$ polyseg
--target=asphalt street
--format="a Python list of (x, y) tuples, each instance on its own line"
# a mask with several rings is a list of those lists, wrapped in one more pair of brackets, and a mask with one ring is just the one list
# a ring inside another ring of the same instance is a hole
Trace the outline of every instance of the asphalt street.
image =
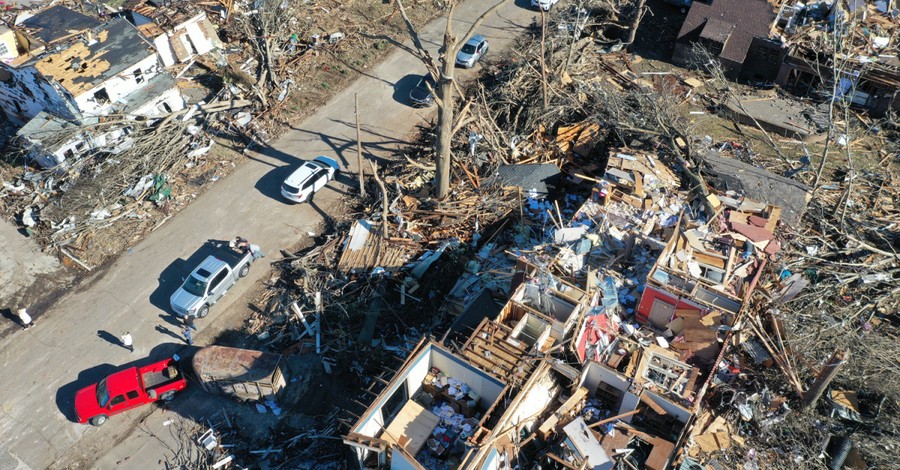
[[(279, 249), (295, 246), (312, 232), (321, 231), (322, 222), (339, 208), (339, 199), (356, 181), (354, 94), (359, 95), (364, 153), (375, 158), (389, 158), (393, 149), (406, 142), (416, 125), (433, 115), (434, 110), (410, 108), (406, 98), (413, 83), (407, 76), (425, 71), (416, 57), (398, 49), (319, 109), (313, 117), (293, 125), (281, 139), (251, 154), (231, 175), (214, 183), (211, 189), (109, 266), (105, 272), (97, 272), (44, 313), (36, 327), (5, 336), (0, 347), (0, 470), (63, 467), (79, 462), (89, 462), (93, 468), (161, 468), (158, 460), (165, 457), (163, 444), (138, 428), (160, 423), (162, 413), (149, 407), (112, 417), (106, 425), (97, 428), (73, 422), (72, 401), (76, 390), (130, 364), (166, 357), (183, 348), (179, 328), (168, 312), (168, 298), (191, 268), (190, 263), (208, 240), (227, 240), (239, 234), (259, 245), (270, 257), (252, 267), (249, 277), (238, 283), (202, 322), (209, 325), (226, 320), (232, 305), (250, 301), (242, 296), (269, 273), (266, 262), (277, 255)], [(336, 156), (342, 166), (342, 175), (316, 196), (313, 204), (286, 204), (278, 194), (279, 184), (294, 166), (318, 155)], [(511, 0), (478, 29), (491, 41), (491, 55), (507, 48), (536, 15), (525, 0)], [(470, 0), (457, 9), (456, 33), (461, 34), (490, 2)], [(446, 21), (439, 18), (420, 31), (427, 46), (436, 51)], [(136, 349), (133, 354), (115, 343), (114, 338), (127, 331), (133, 335)], [(212, 328), (201, 327), (194, 344), (205, 345), (212, 337)], [(189, 400), (181, 400), (178, 406), (187, 410), (195, 407)], [(475, 71), (459, 71), (460, 78), (471, 77)]]

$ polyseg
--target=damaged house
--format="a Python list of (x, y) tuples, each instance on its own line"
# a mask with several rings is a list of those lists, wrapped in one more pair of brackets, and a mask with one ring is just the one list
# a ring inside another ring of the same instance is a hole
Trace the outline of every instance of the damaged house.
[[(813, 3), (796, 1), (785, 2), (772, 29), (784, 39), (787, 52), (775, 81), (781, 87), (800, 96), (831, 96), (832, 84), (837, 80), (835, 98), (846, 97), (852, 104), (867, 109), (872, 115), (881, 116), (891, 110), (900, 112), (900, 59), (897, 52), (898, 23), (896, 14), (897, 2), (891, 0), (875, 2), (836, 0)], [(835, 40), (841, 41), (836, 54), (831, 43)]]
[[(545, 233), (548, 243), (532, 250), (506, 251), (516, 266), (506, 265), (512, 278), (507, 302), (496, 311), (493, 301), (472, 301), (444, 339), (448, 343), (421, 342), (394, 377), (343, 439), (356, 453), (361, 468), (473, 469), (540, 468), (628, 468), (662, 470), (678, 464), (704, 406), (704, 397), (723, 367), (726, 347), (766, 264), (781, 249), (774, 232), (782, 218), (782, 208), (745, 197), (733, 183), (724, 182), (707, 198), (715, 213), (700, 215), (700, 201), (681, 189), (679, 177), (654, 154), (626, 147), (611, 150), (603, 180), (595, 180), (590, 197), (573, 212), (570, 220)], [(802, 213), (806, 193), (797, 193), (797, 207), (784, 213), (790, 220)], [(459, 281), (474, 286), (470, 272)], [(480, 313), (480, 323), (467, 317)]]
[(900, 111), (900, 60), (897, 53), (897, 39), (898, 26), (895, 1), (828, 0), (819, 2), (805, 2), (798, 0), (779, 2), (775, 11), (772, 4), (763, 0), (711, 0), (707, 2), (693, 2), (679, 32), (672, 59), (675, 64), (685, 67), (695, 65), (697, 60), (693, 51), (694, 45), (700, 45), (718, 59), (727, 77), (739, 81), (775, 84), (796, 95), (824, 99), (847, 98), (853, 105), (866, 109), (874, 116), (881, 116), (891, 110)]
[[(84, 136), (54, 148), (40, 149), (44, 133), (61, 127), (60, 121), (70, 121), (79, 125), (86, 124), (100, 116), (115, 114), (134, 116), (157, 116), (184, 109), (184, 100), (174, 78), (162, 70), (154, 47), (126, 19), (118, 18), (102, 23), (61, 7), (54, 7), (27, 18), (16, 31), (17, 42), (32, 48), (10, 64), (1, 64), (0, 95), (7, 119), (22, 126), (16, 134), (32, 144), (33, 155), (42, 166), (55, 166), (85, 150), (104, 145), (120, 136)], [(77, 18), (79, 22), (72, 24), (71, 18)]]
[(429, 341), (421, 344), (410, 356), (404, 365), (344, 438), (344, 442), (352, 447), (357, 456), (360, 467), (403, 468), (440, 468), (437, 459), (446, 460), (451, 468), (456, 468), (462, 460), (471, 442), (483, 437), (496, 424), (495, 409), (505, 401), (510, 387), (499, 378), (483, 371), (439, 344)]
[(780, 41), (770, 38), (770, 29), (775, 19), (775, 14), (770, 3), (764, 0), (713, 0), (709, 2), (696, 1), (692, 3), (687, 16), (678, 34), (672, 59), (675, 64), (684, 67), (692, 66), (697, 60), (693, 53), (694, 44), (698, 44), (706, 49), (712, 56), (717, 57), (727, 77), (734, 80), (772, 82), (778, 73), (783, 53)]
[(163, 67), (168, 67), (177, 63), (185, 63), (196, 57), (222, 47), (215, 28), (206, 16), (206, 12), (193, 2), (164, 0), (131, 0), (123, 5), (123, 16), (130, 22), (147, 38), (153, 43)]

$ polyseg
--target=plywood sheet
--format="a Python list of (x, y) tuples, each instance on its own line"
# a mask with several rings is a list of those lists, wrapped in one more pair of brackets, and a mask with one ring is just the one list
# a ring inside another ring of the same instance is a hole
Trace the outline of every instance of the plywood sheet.
[(382, 435), (382, 439), (394, 445), (400, 446), (412, 455), (416, 455), (423, 446), (440, 420), (438, 416), (424, 408), (413, 400), (409, 400), (400, 411)]

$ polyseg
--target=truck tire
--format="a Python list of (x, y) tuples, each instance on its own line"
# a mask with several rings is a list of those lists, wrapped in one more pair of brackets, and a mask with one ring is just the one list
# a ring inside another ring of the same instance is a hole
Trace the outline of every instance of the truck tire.
[(204, 305), (198, 310), (197, 315), (198, 318), (204, 318), (208, 315), (209, 311), (209, 307), (208, 305)]
[(250, 265), (249, 264), (245, 264), (240, 270), (238, 274), (240, 278), (244, 277), (248, 274), (250, 269)]
[(99, 415), (90, 419), (90, 424), (91, 424), (98, 427), (104, 424), (107, 420), (107, 416), (105, 415)]
[(159, 399), (166, 402), (171, 401), (174, 397), (176, 392), (172, 391), (167, 391), (160, 396)]

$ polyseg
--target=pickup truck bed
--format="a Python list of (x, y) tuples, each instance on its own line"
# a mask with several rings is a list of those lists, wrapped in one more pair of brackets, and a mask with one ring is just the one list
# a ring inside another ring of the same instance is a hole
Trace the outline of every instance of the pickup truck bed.
[(175, 367), (158, 370), (141, 370), (142, 380), (147, 390), (157, 388), (181, 379), (181, 375)]

